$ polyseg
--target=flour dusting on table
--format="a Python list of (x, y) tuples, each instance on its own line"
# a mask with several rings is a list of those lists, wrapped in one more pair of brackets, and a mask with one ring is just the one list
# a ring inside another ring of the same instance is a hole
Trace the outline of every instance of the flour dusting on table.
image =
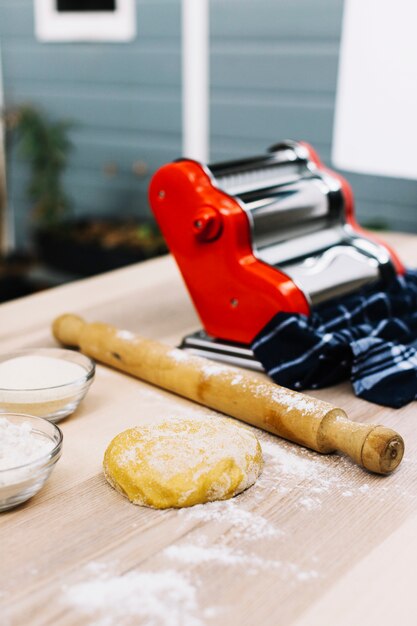
[(225, 524), (233, 528), (233, 534), (235, 538), (251, 541), (282, 536), (282, 531), (271, 523), (264, 517), (245, 508), (239, 505), (236, 500), (227, 500), (229, 501), (208, 503), (181, 510), (179, 513), (185, 520), (196, 520), (204, 522), (216, 522), (221, 524)]
[(183, 575), (171, 569), (157, 572), (146, 572), (134, 571), (121, 575), (113, 575), (93, 562), (89, 569), (94, 578), (63, 588), (65, 603), (83, 613), (94, 617), (94, 626), (121, 626), (134, 623), (143, 624), (147, 626), (201, 626), (204, 622), (199, 618), (196, 587)]
[(222, 545), (213, 546), (205, 545), (199, 545), (195, 543), (186, 543), (182, 544), (174, 544), (165, 549), (162, 554), (169, 559), (186, 564), (195, 565), (199, 565), (212, 563), (223, 566), (238, 566), (249, 567), (251, 572), (261, 569), (275, 569), (281, 566), (280, 562), (262, 558), (254, 554), (247, 553), (242, 550), (234, 549), (230, 547)]
[(238, 567), (241, 576), (258, 574), (260, 570), (265, 570), (272, 576), (276, 575), (280, 578), (291, 579), (302, 581), (318, 578), (318, 572), (312, 569), (306, 570), (291, 562), (263, 558), (253, 553), (249, 553), (242, 549), (235, 549), (225, 545), (204, 545), (204, 538), (197, 536), (202, 545), (184, 543), (171, 545), (163, 551), (162, 555), (179, 563), (190, 565), (201, 565), (205, 566), (212, 564), (222, 567)]
[[(354, 477), (363, 471), (341, 456), (323, 456), (249, 427), (259, 438), (265, 460), (264, 471), (255, 485), (232, 500), (209, 503), (175, 511), (169, 510), (158, 514), (178, 518), (179, 532), (183, 538), (163, 548), (152, 557), (152, 567), (158, 571), (142, 571), (138, 569), (124, 575), (116, 575), (117, 568), (110, 568), (104, 573), (90, 571), (87, 579), (64, 589), (65, 600), (72, 608), (95, 617), (94, 626), (130, 626), (137, 623), (149, 626), (204, 626), (209, 623), (228, 623), (229, 611), (234, 610), (218, 597), (214, 606), (206, 606), (205, 574), (209, 569), (226, 582), (228, 576), (246, 578), (248, 586), (253, 576), (266, 575), (278, 585), (285, 582), (297, 593), (306, 587), (323, 582), (317, 557), (310, 553), (297, 560), (287, 548), (289, 537), (280, 526), (281, 507), (297, 507), (307, 523), (314, 520), (317, 510), (331, 502), (336, 493), (344, 498), (384, 498), (388, 489), (383, 482), (371, 476), (359, 483)], [(208, 419), (212, 414), (198, 409), (196, 419)], [(280, 496), (273, 509), (268, 508), (271, 494)], [(184, 405), (184, 416), (189, 417), (188, 407)]]

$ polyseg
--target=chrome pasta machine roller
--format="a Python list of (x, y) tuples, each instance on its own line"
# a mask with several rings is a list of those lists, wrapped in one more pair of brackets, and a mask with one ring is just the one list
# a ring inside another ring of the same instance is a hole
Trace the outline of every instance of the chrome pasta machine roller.
[(266, 323), (278, 312), (295, 312), (307, 315), (315, 305), (379, 281), (387, 284), (404, 269), (394, 252), (384, 243), (360, 227), (355, 221), (353, 195), (347, 180), (324, 166), (311, 146), (300, 142), (286, 141), (273, 146), (262, 156), (208, 165), (185, 159), (165, 165), (156, 172), (150, 184), (150, 202), (159, 226), (178, 265), (205, 330), (184, 338), (183, 347), (199, 354), (255, 368), (261, 367), (253, 359), (249, 344)]

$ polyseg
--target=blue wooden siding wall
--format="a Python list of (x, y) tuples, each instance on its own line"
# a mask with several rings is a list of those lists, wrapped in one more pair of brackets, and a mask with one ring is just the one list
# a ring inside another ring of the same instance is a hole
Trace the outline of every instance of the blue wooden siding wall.
[[(330, 165), (330, 157), (339, 48), (343, 6), (343, 0), (212, 0), (212, 157), (216, 158), (234, 154), (240, 155), (258, 151), (282, 138), (303, 139), (312, 143), (324, 160)], [(390, 228), (417, 232), (417, 181), (344, 173), (354, 188), (358, 216), (362, 223), (383, 222)]]
[[(181, 152), (180, 8), (179, 0), (137, 0), (138, 37), (132, 43), (69, 44), (39, 43), (33, 35), (33, 0), (0, 0), (0, 38), (3, 54), (5, 93), (9, 105), (31, 102), (44, 109), (55, 119), (64, 118), (73, 120), (75, 126), (71, 134), (74, 150), (65, 180), (76, 214), (135, 215), (148, 214), (147, 191), (149, 176), (137, 177), (132, 170), (134, 161), (144, 161), (151, 172), (164, 162), (178, 157)], [(15, 157), (9, 171), (10, 188), (16, 214), (18, 243), (26, 243), (29, 212), (24, 190), (27, 179), (26, 167)], [(117, 174), (110, 176), (104, 172), (108, 163), (117, 165)]]
[[(2, 43), (6, 97), (9, 104), (32, 102), (48, 111), (55, 118), (71, 118), (76, 125), (71, 135), (75, 148), (65, 182), (77, 214), (148, 214), (146, 193), (150, 175), (159, 165), (181, 154), (180, 0), (137, 0), (138, 37), (133, 43), (123, 44), (40, 44), (33, 36), (32, 0), (0, 0), (0, 39)], [(211, 134), (212, 160), (244, 156), (262, 151), (270, 144), (284, 138), (298, 138), (310, 141), (329, 163), (343, 0), (210, 0), (211, 53)], [(362, 222), (382, 221), (390, 228), (417, 231), (417, 182), (379, 177), (346, 174), (354, 187), (358, 215)], [(26, 242), (28, 207), (23, 193), (28, 171), (18, 158), (13, 158), (9, 174), (11, 191), (15, 208), (19, 244)], [(131, 168), (135, 161), (144, 161), (150, 170), (148, 175), (138, 177)], [(111, 177), (106, 171), (108, 164), (116, 164), (117, 172)]]

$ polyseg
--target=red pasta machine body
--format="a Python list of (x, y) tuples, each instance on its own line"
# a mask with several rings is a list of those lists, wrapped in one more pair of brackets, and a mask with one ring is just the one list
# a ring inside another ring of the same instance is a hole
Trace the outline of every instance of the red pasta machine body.
[(159, 226), (178, 265), (205, 330), (209, 336), (233, 343), (248, 344), (277, 312), (296, 312), (308, 315), (314, 305), (377, 281), (389, 282), (396, 274), (404, 272), (403, 266), (393, 251), (373, 235), (363, 230), (355, 221), (353, 196), (350, 186), (344, 178), (324, 166), (310, 145), (299, 142), (287, 141), (271, 147), (265, 155), (239, 160), (207, 165), (185, 159), (162, 166), (152, 178), (149, 194), (151, 206)]

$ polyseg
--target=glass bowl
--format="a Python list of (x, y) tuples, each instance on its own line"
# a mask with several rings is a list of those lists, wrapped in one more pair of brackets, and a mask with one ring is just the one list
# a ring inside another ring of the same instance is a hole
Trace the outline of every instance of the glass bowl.
[(0, 418), (5, 418), (14, 424), (29, 423), (35, 436), (51, 441), (53, 446), (49, 452), (34, 460), (29, 463), (5, 469), (0, 469), (0, 512), (10, 509), (26, 501), (38, 492), (45, 483), (61, 455), (63, 436), (59, 427), (43, 418), (19, 414), (6, 413), (0, 415)]
[(44, 356), (64, 360), (79, 365), (82, 369), (81, 375), (70, 382), (56, 386), (48, 386), (24, 389), (0, 387), (0, 414), (7, 412), (25, 414), (41, 417), (56, 422), (73, 413), (85, 396), (94, 378), (95, 372), (95, 364), (90, 358), (76, 351), (57, 348), (35, 348), (0, 355), (0, 364), (12, 359), (24, 356)]

